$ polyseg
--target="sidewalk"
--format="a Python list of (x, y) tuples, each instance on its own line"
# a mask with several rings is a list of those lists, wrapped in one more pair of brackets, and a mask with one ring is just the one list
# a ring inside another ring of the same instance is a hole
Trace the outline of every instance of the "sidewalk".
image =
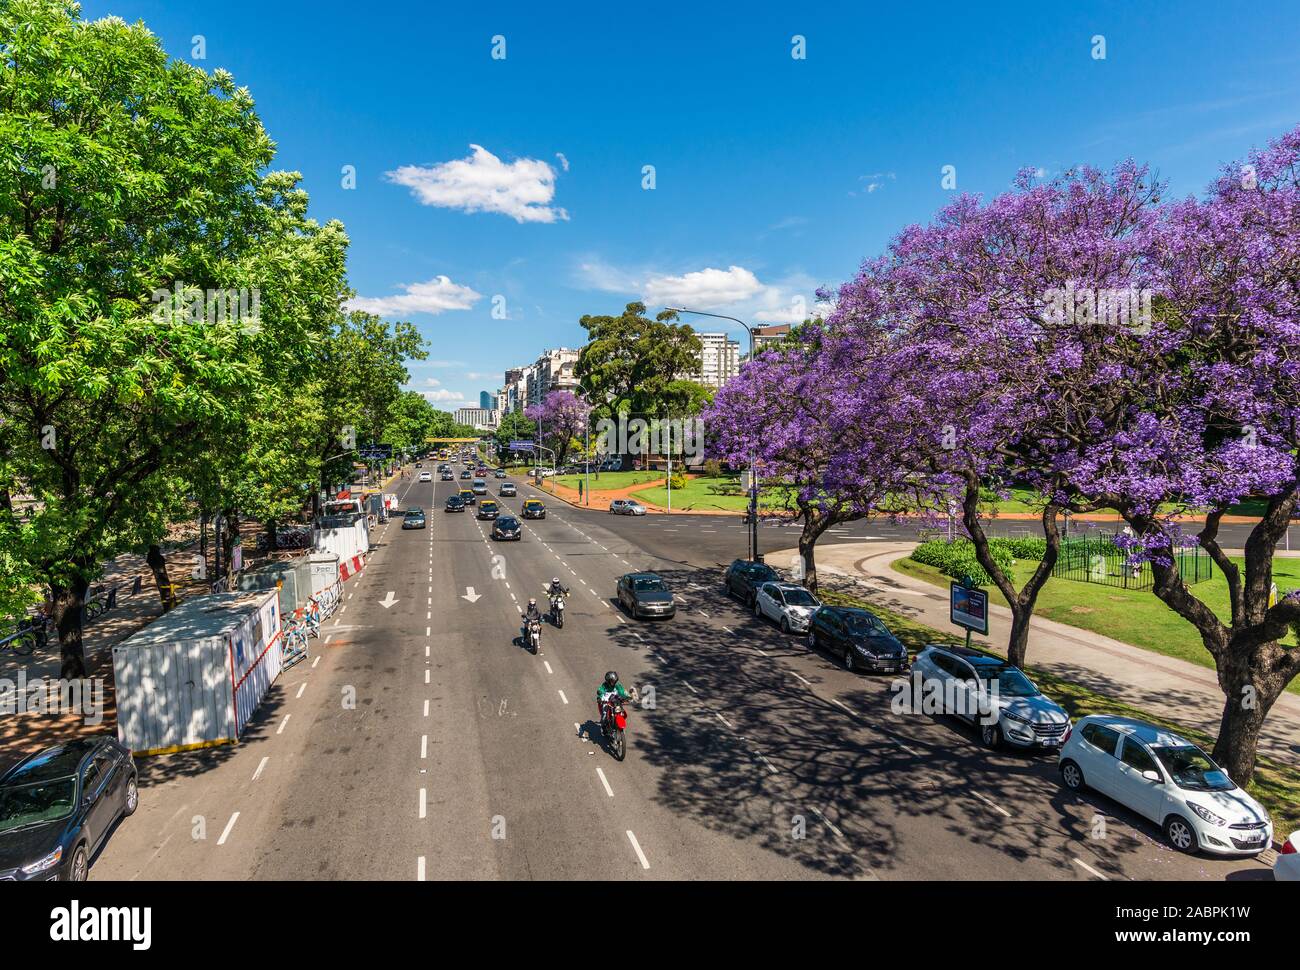
[[(1155, 714), (1217, 736), (1223, 699), (1214, 670), (1148, 651), (1098, 634), (1035, 616), (1031, 621), (1028, 664)], [(828, 545), (817, 549), (818, 573), (854, 579), (869, 599), (935, 629), (960, 635), (964, 632), (950, 623), (946, 591), (889, 568), (891, 563), (910, 554), (915, 542), (865, 542)], [(1300, 696), (1283, 692), (1265, 720), (1258, 750), (1282, 765), (1300, 761)], [(989, 636), (972, 642), (1004, 655), (1012, 615), (1007, 607), (990, 603)], [(765, 559), (776, 568), (787, 568), (797, 554), (796, 548), (766, 554)]]

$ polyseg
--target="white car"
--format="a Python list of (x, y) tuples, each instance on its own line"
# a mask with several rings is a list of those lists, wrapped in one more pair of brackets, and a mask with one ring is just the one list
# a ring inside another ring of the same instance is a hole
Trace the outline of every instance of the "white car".
[(755, 597), (754, 616), (765, 617), (777, 621), (783, 633), (807, 633), (809, 621), (821, 603), (809, 590), (796, 584), (769, 582), (760, 587)]
[(1300, 830), (1291, 834), (1283, 845), (1281, 850), (1278, 854), (1273, 870), (1275, 881), (1300, 881)]
[(419, 478), (419, 482), (432, 482), (432, 476), (430, 472), (426, 471), (420, 474)]
[(1082, 718), (1067, 736), (1058, 763), (1064, 785), (1074, 791), (1087, 786), (1109, 797), (1160, 826), (1172, 848), (1192, 854), (1197, 851), (1230, 856), (1255, 856), (1271, 846), (1272, 824), (1265, 809), (1238, 785), (1196, 745), (1167, 730), (1140, 720), (1104, 715), (1092, 715)]

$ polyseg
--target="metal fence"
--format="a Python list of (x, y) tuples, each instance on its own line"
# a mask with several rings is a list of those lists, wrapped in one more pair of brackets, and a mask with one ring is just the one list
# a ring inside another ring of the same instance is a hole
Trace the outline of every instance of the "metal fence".
[[(1151, 565), (1145, 562), (1129, 563), (1130, 553), (1116, 545), (1114, 535), (1101, 534), (1096, 536), (1071, 537), (1062, 541), (1058, 560), (1053, 570), (1053, 577), (1137, 590), (1151, 589), (1154, 581)], [(1172, 556), (1178, 567), (1181, 578), (1189, 585), (1208, 580), (1213, 574), (1213, 563), (1209, 556), (1198, 545), (1173, 550)]]

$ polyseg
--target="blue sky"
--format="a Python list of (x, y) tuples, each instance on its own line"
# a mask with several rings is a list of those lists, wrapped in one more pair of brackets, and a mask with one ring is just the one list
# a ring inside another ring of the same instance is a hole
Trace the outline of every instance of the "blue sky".
[[(1107, 166), (1128, 156), (1149, 163), (1179, 196), (1200, 192), (1220, 167), (1299, 122), (1300, 6), (1193, 3), (1029, 5), (933, 2), (888, 8), (877, 4), (649, 4), (469, 4), (90, 0), (82, 14), (145, 21), (172, 54), (209, 69), (224, 67), (250, 89), (279, 152), (275, 167), (302, 171), (316, 219), (341, 218), (351, 238), (350, 278), (363, 306), (416, 323), (430, 342), (430, 361), (412, 364), (412, 385), (444, 408), (478, 404), (478, 391), (498, 388), (504, 367), (531, 361), (545, 347), (581, 345), (583, 313), (614, 313), (636, 298), (656, 309), (677, 301), (761, 323), (784, 320), (813, 303), (816, 287), (841, 283), (907, 223), (926, 220), (953, 196), (941, 185), (943, 166), (955, 166), (958, 190), (994, 195), (1025, 165), (1053, 174), (1079, 162)], [(792, 58), (793, 36), (806, 37), (805, 58)], [(356, 188), (343, 188), (343, 166), (355, 166)], [(495, 35), (505, 37), (505, 59), (492, 58)], [(1105, 37), (1105, 59), (1093, 57), (1095, 35)], [(655, 189), (642, 188), (646, 165), (654, 166)], [(206, 58), (193, 57), (193, 36), (203, 37)]]

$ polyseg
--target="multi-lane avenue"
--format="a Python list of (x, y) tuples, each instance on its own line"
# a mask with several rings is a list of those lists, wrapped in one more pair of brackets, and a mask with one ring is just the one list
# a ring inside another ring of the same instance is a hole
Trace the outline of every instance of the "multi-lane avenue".
[[(546, 519), (526, 521), (520, 542), (494, 543), (473, 509), (446, 514), (442, 503), (462, 483), (411, 481), (398, 490), (401, 506), (427, 509), (428, 529), (402, 531), (400, 517), (379, 528), (368, 564), (344, 589), (343, 604), (312, 643), (312, 657), (283, 674), (245, 738), (237, 746), (141, 761), (140, 811), (123, 822), (91, 869), (91, 879), (805, 879), (1217, 879), (1268, 874), (1263, 862), (1184, 857), (1164, 846), (1158, 831), (1098, 795), (1071, 795), (1057, 780), (1055, 758), (983, 750), (971, 732), (948, 720), (892, 712), (890, 678), (847, 673), (724, 597), (716, 564), (743, 552), (744, 533), (735, 518), (628, 520), (562, 505), (516, 479), (519, 496), (496, 501), (513, 513), (531, 496), (549, 501)], [(610, 668), (641, 689), (642, 704), (630, 709), (628, 756), (620, 763), (605, 751), (596, 721), (595, 686)], [(677, 593), (678, 615), (667, 622), (634, 622), (613, 601), (616, 576), (645, 568), (660, 573)], [(563, 630), (544, 625), (541, 654), (535, 656), (520, 643), (520, 611), (555, 575), (572, 590)]]

